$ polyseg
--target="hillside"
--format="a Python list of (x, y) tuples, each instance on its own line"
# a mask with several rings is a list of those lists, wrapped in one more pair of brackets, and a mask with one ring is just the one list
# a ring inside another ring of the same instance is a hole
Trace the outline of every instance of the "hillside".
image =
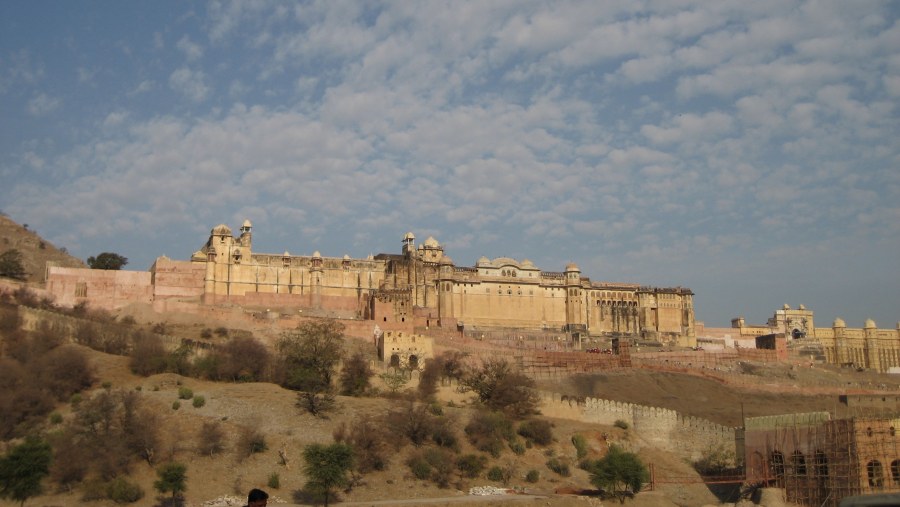
[(45, 274), (46, 262), (53, 262), (60, 266), (67, 267), (86, 267), (84, 262), (70, 255), (64, 250), (41, 238), (38, 234), (13, 220), (6, 215), (0, 214), (0, 253), (16, 248), (22, 255), (22, 261), (27, 277), (26, 281), (30, 283), (43, 283)]
[[(106, 486), (95, 478), (97, 473), (111, 473), (141, 487), (145, 496), (131, 505), (146, 506), (158, 504), (154, 490), (155, 466), (174, 460), (187, 465), (187, 505), (206, 507), (240, 505), (236, 497), (257, 486), (274, 494), (271, 504), (305, 503), (298, 494), (305, 482), (301, 458), (305, 445), (332, 442), (340, 428), (359, 428), (364, 419), (375, 425), (364, 431), (369, 435), (384, 435), (386, 467), (364, 473), (351, 490), (340, 493), (343, 504), (370, 505), (469, 505), (529, 501), (558, 507), (600, 505), (598, 498), (558, 495), (556, 491), (576, 492), (591, 488), (587, 472), (578, 469), (573, 435), (584, 436), (590, 458), (600, 458), (611, 443), (635, 450), (644, 462), (654, 464), (658, 473), (681, 477), (698, 475), (682, 458), (647, 445), (629, 429), (544, 416), (552, 425), (552, 442), (525, 446), (518, 451), (506, 446), (494, 457), (476, 450), (463, 430), (478, 411), (472, 406), (472, 395), (457, 392), (455, 385), (441, 387), (436, 405), (412, 405), (404, 396), (338, 397), (337, 407), (322, 417), (314, 417), (297, 407), (297, 393), (267, 382), (217, 382), (169, 373), (141, 377), (132, 373), (128, 357), (101, 352), (75, 343), (61, 343), (60, 327), (49, 320), (25, 337), (14, 330), (16, 307), (7, 302), (0, 304), (0, 374), (0, 392), (6, 392), (0, 406), (8, 409), (29, 399), (41, 400), (33, 388), (46, 379), (68, 380), (73, 370), (62, 359), (83, 356), (94, 373), (78, 396), (62, 395), (54, 405), (32, 417), (33, 429), (44, 432), (65, 459), (58, 456), (53, 480), (45, 480), (45, 494), (27, 502), (31, 505), (108, 505), (112, 503), (84, 500)], [(127, 398), (134, 400), (138, 424), (142, 419), (159, 433), (149, 456), (116, 461), (116, 456), (133, 456), (134, 449), (124, 452), (122, 433), (126, 419), (112, 419), (112, 432), (91, 444), (98, 429), (87, 430), (85, 414), (112, 413), (123, 409), (113, 408)], [(665, 507), (716, 504), (716, 499), (703, 484), (681, 484), (642, 494), (628, 504), (638, 507)], [(160, 326), (145, 320), (114, 328), (108, 315), (98, 315), (94, 322), (71, 317), (82, 341), (93, 335), (94, 345), (105, 347), (103, 340), (116, 336), (116, 329), (144, 332)], [(413, 455), (440, 453), (448, 460), (450, 480), (443, 488), (430, 478), (417, 479), (407, 461)], [(429, 438), (415, 446), (400, 428), (408, 425), (405, 421), (424, 417), (437, 427), (447, 428), (456, 444), (440, 447)], [(507, 486), (528, 494), (481, 498), (466, 494), (474, 486), (504, 487), (503, 481), (487, 479), (488, 468), (499, 467), (511, 474)], [(481, 455), (486, 463), (476, 478), (468, 479), (456, 470), (456, 460), (465, 455)], [(222, 452), (211, 454), (201, 450), (210, 425), (220, 428), (222, 435)], [(257, 433), (265, 440), (265, 450), (255, 453), (246, 452), (245, 435)], [(547, 463), (551, 458), (568, 465), (571, 475), (554, 472)], [(360, 341), (348, 338), (346, 350), (359, 350)], [(525, 481), (525, 475), (533, 470), (539, 475), (537, 481)], [(86, 476), (76, 474), (86, 466), (95, 471)], [(376, 376), (375, 384), (382, 394), (387, 390)], [(374, 350), (368, 349), (367, 358), (376, 365)], [(270, 486), (273, 474), (278, 474), (278, 487)], [(169, 333), (187, 330), (166, 325)], [(202, 404), (192, 403), (191, 397), (202, 397)], [(406, 387), (415, 392), (416, 379)], [(14, 504), (0, 500), (0, 507)], [(18, 438), (5, 442), (5, 449)]]

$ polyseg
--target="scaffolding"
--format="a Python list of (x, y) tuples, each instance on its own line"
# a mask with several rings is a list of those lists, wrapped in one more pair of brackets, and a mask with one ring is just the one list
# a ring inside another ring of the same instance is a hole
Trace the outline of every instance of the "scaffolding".
[(827, 412), (747, 419), (745, 438), (747, 482), (751, 485), (784, 488), (786, 500), (803, 505), (822, 507), (836, 507), (843, 498), (853, 495), (900, 492), (900, 443), (896, 434), (900, 421), (895, 415), (888, 417), (859, 416), (842, 419), (831, 419)]

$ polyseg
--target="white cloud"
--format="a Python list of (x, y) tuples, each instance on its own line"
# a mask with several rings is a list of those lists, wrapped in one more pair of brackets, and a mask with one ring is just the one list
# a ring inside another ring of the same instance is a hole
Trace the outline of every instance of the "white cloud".
[(185, 67), (181, 67), (172, 73), (169, 77), (169, 86), (175, 91), (185, 96), (189, 99), (195, 102), (202, 102), (207, 96), (209, 92), (209, 88), (205, 83), (205, 74), (201, 71), (195, 71)]
[(202, 57), (204, 52), (201, 46), (191, 41), (189, 37), (185, 35), (178, 41), (176, 45), (179, 50), (181, 50), (188, 62), (194, 61)]
[(52, 97), (44, 93), (40, 93), (28, 101), (27, 108), (28, 113), (34, 116), (43, 116), (57, 109), (62, 103), (58, 97)]

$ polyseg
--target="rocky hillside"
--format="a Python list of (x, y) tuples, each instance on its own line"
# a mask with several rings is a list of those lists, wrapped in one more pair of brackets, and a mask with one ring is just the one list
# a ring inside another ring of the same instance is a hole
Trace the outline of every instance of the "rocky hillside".
[(26, 272), (27, 281), (33, 283), (42, 283), (44, 280), (46, 263), (51, 261), (60, 266), (69, 267), (86, 267), (85, 263), (45, 240), (22, 224), (17, 223), (5, 215), (0, 214), (0, 254), (11, 249), (16, 249), (21, 252), (23, 266)]

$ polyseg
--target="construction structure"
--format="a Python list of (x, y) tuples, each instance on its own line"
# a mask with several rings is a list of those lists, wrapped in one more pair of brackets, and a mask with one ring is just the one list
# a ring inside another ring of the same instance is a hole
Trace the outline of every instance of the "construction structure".
[(744, 432), (746, 479), (749, 484), (782, 488), (788, 501), (810, 506), (838, 506), (841, 499), (855, 495), (900, 492), (900, 439), (896, 433), (900, 420), (896, 415), (884, 417), (858, 416), (835, 419), (827, 411), (751, 418), (746, 419)]

